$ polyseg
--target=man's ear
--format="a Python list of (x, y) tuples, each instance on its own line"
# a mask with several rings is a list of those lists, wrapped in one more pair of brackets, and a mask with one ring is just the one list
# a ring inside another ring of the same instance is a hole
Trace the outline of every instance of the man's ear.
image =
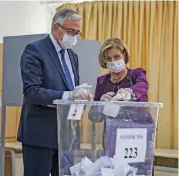
[(53, 32), (56, 33), (58, 32), (59, 26), (56, 24), (54, 24), (53, 27)]

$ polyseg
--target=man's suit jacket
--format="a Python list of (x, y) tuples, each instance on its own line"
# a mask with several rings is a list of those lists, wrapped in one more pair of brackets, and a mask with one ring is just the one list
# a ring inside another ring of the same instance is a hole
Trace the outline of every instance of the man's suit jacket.
[[(58, 56), (54, 46), (48, 35), (47, 37), (43, 39), (33, 43), (27, 45), (21, 57), (21, 64), (20, 62), (22, 80), (23, 84), (23, 91), (24, 97), (21, 114), (18, 133), (18, 141), (22, 142), (26, 144), (45, 147), (52, 148), (57, 148), (57, 114), (56, 109), (48, 106), (53, 104), (53, 100), (58, 99), (62, 99), (63, 91), (70, 91), (69, 87)], [(68, 53), (71, 63), (74, 75), (75, 85), (79, 85), (79, 72), (78, 57), (71, 49), (67, 49)], [(67, 134), (71, 134), (69, 122), (65, 121), (67, 112), (63, 117), (60, 117), (61, 122), (63, 125), (63, 129), (64, 138), (68, 138)]]

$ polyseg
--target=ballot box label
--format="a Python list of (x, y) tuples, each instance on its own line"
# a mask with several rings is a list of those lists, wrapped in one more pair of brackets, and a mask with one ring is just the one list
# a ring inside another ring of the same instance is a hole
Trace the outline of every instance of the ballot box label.
[(114, 161), (115, 165), (122, 165), (128, 163), (134, 163), (141, 162), (145, 162), (146, 153), (147, 141), (147, 129), (143, 128), (122, 128), (118, 128), (117, 130), (116, 145)]
[(69, 120), (81, 120), (82, 114), (83, 114), (84, 106), (85, 105), (79, 104), (75, 104), (71, 105), (67, 118)]

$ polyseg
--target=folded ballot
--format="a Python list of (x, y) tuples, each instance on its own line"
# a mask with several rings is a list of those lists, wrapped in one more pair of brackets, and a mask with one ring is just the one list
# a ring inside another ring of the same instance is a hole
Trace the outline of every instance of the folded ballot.
[(84, 88), (88, 89), (93, 87), (91, 86), (93, 85), (90, 85), (86, 83), (82, 84), (78, 86), (75, 87), (75, 89)]
[(137, 169), (132, 167), (131, 167), (127, 164), (124, 165), (117, 168), (111, 169), (113, 168), (101, 168), (101, 175), (104, 176), (138, 176), (136, 175)]
[(101, 168), (111, 168), (113, 167), (113, 163), (111, 159), (107, 156), (102, 156), (93, 163), (89, 165), (87, 165), (82, 169), (85, 174), (88, 175), (98, 175), (98, 173), (101, 173)]
[(71, 175), (78, 176), (101, 176), (101, 168), (112, 168), (113, 166), (113, 160), (107, 156), (104, 156), (97, 159), (93, 164), (91, 160), (86, 157), (84, 157), (80, 163), (73, 165), (75, 166), (70, 167), (70, 169)]
[(114, 173), (114, 169), (110, 168), (101, 168), (101, 176), (115, 176)]
[(70, 167), (70, 171), (72, 175), (78, 176), (83, 168), (88, 165), (92, 164), (92, 161), (86, 157), (84, 157), (80, 163), (73, 165), (75, 166)]
[(99, 158), (93, 163), (93, 162), (89, 159), (86, 157), (84, 157), (80, 163), (76, 164), (70, 168), (71, 175), (76, 176), (120, 176), (138, 176), (136, 175), (137, 171), (137, 168), (131, 167), (130, 165), (126, 164), (115, 167), (114, 165), (113, 158), (109, 158), (108, 156), (103, 156)]
[(132, 167), (127, 164), (123, 164), (125, 165), (121, 165), (115, 168), (114, 169), (114, 176), (120, 176), (118, 175), (123, 176), (138, 176), (136, 175), (137, 171), (137, 168)]

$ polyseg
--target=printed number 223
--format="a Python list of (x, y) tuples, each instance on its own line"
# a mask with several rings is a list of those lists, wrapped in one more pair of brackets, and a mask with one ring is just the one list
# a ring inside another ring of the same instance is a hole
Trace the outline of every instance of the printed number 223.
[(125, 153), (126, 151), (124, 158), (136, 158), (138, 154), (138, 152), (137, 148), (125, 148)]

